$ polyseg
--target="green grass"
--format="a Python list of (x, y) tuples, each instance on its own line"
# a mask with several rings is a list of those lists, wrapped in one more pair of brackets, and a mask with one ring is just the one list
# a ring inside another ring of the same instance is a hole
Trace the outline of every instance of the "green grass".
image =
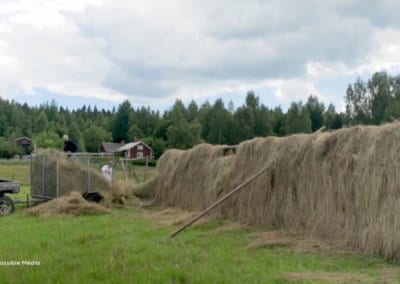
[[(218, 230), (225, 222), (219, 221), (193, 226), (173, 239), (166, 238), (176, 227), (156, 223), (151, 219), (146, 219), (136, 208), (114, 209), (112, 214), (76, 217), (31, 217), (24, 214), (21, 208), (15, 214), (0, 219), (1, 224), (0, 231), (2, 238), (0, 249), (0, 261), (21, 260), (40, 261), (40, 266), (8, 266), (0, 265), (0, 283), (287, 283), (284, 273), (303, 272), (351, 273), (365, 275), (371, 283), (380, 283), (388, 270), (392, 274), (400, 270), (398, 266), (389, 264), (381, 259), (357, 255), (329, 255), (321, 253), (300, 253), (287, 248), (265, 248), (251, 251), (247, 247), (254, 236), (254, 231), (249, 229), (234, 229), (222, 232)], [(4, 166), (0, 164), (0, 174), (4, 170)], [(395, 282), (395, 277), (391, 274), (390, 281)], [(310, 281), (300, 283), (315, 283)]]
[(0, 160), (0, 178), (10, 179), (11, 180), (15, 180), (19, 182), (21, 187), (20, 189), (20, 193), (16, 194), (8, 194), (11, 198), (26, 201), (28, 193), (30, 196), (30, 161), (8, 160), (10, 161), (4, 160)]
[(17, 161), (11, 160), (13, 161), (0, 160), (0, 178), (3, 178), (10, 179), (18, 181), (21, 185), (25, 186), (29, 186), (30, 184), (30, 162), (28, 161)]
[(246, 248), (253, 233), (242, 229), (237, 229), (222, 233), (215, 229), (223, 224), (219, 222), (195, 226), (173, 239), (166, 239), (173, 227), (156, 225), (145, 219), (133, 209), (120, 209), (109, 215), (74, 217), (53, 217), (41, 218), (24, 216), (21, 212), (2, 219), (1, 233), (3, 237), (0, 252), (1, 260), (34, 260), (40, 262), (40, 266), (0, 266), (0, 275), (3, 283), (180, 283), (284, 283), (283, 272), (330, 272), (361, 273), (377, 280), (378, 272), (383, 267), (394, 267), (380, 260), (353, 255), (347, 256), (329, 256), (316, 253), (310, 254), (296, 253), (286, 248), (264, 249), (253, 251)]

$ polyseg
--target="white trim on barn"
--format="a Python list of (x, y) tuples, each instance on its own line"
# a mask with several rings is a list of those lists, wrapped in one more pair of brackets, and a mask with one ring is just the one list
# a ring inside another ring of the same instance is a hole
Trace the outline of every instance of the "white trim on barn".
[[(132, 142), (128, 143), (123, 146), (122, 146), (117, 150), (121, 152), (122, 151), (128, 151), (137, 145), (141, 144), (145, 144), (143, 142), (139, 141), (135, 142)], [(150, 148), (150, 147), (146, 145), (146, 146)]]

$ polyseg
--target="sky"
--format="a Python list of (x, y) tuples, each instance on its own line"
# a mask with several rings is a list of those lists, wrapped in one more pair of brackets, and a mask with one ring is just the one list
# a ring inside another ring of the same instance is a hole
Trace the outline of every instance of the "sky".
[(332, 102), (339, 111), (343, 110), (346, 88), (359, 77), (366, 81), (374, 72), (385, 71), (393, 75), (400, 74), (400, 0), (341, 0), (331, 1), (309, 0), (267, 0), (261, 1), (213, 0), (195, 1), (187, 0), (145, 1), (135, 0), (0, 0), (0, 97), (34, 106), (55, 100), (58, 105), (74, 109), (87, 105), (110, 109), (128, 99), (134, 107), (146, 106), (162, 111), (172, 106), (177, 98), (187, 104), (193, 99), (199, 104), (221, 98), (227, 103), (231, 100), (236, 108), (244, 103), (246, 93), (252, 89), (259, 97), (261, 103), (269, 107), (281, 106), (286, 109), (293, 101), (306, 100), (309, 95), (314, 95), (327, 105)]

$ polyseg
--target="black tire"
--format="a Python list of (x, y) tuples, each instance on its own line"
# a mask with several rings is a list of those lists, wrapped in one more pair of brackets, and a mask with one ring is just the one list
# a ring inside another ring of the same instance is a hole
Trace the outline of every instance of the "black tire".
[(0, 216), (5, 216), (11, 214), (14, 210), (15, 209), (13, 200), (12, 199), (8, 197), (3, 195), (4, 196), (0, 196)]
[(82, 195), (84, 199), (88, 201), (89, 202), (93, 202), (98, 203), (103, 200), (103, 198), (99, 193), (95, 192), (91, 192), (89, 193), (85, 193)]

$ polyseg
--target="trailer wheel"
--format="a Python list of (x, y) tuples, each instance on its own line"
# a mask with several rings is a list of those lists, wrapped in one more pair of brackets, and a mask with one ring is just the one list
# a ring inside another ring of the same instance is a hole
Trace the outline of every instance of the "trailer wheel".
[(103, 196), (102, 196), (97, 192), (87, 192), (82, 195), (84, 199), (88, 201), (88, 202), (92, 202), (99, 203), (102, 199), (103, 201)]
[(3, 216), (11, 214), (14, 210), (14, 203), (12, 199), (7, 196), (3, 196), (5, 195), (1, 196), (0, 197), (0, 216)]

